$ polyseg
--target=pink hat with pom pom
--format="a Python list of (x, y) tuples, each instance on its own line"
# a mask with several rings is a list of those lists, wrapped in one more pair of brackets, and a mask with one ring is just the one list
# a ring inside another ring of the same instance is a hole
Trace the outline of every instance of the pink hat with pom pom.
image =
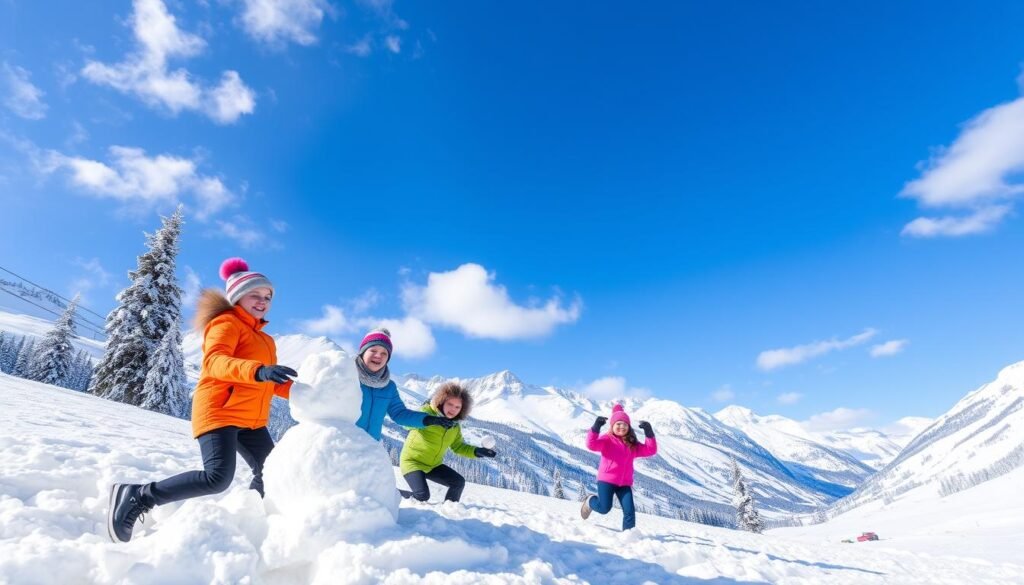
[(614, 425), (617, 421), (623, 421), (628, 425), (632, 424), (629, 417), (624, 410), (623, 406), (620, 404), (613, 405), (612, 414), (610, 418), (610, 425)]
[(225, 260), (220, 267), (220, 277), (226, 281), (225, 294), (230, 304), (235, 305), (245, 294), (253, 289), (263, 287), (274, 289), (273, 285), (269, 279), (261, 273), (249, 271), (249, 266), (243, 258), (233, 257)]

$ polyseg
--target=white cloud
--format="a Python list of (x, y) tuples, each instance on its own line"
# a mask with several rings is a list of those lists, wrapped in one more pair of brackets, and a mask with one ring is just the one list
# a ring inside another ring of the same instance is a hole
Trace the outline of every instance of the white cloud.
[(511, 300), (505, 287), (493, 283), (495, 277), (478, 264), (467, 263), (450, 272), (429, 273), (427, 285), (422, 287), (411, 284), (405, 285), (402, 292), (403, 302), (408, 313), (427, 323), (454, 328), (472, 337), (507, 340), (540, 337), (550, 334), (557, 325), (576, 322), (581, 314), (581, 302), (577, 299), (565, 307), (559, 297), (551, 298), (539, 306), (521, 306)]
[(273, 230), (279, 233), (283, 233), (287, 232), (290, 227), (288, 223), (282, 220), (271, 220), (270, 224)]
[(596, 379), (580, 389), (580, 393), (594, 400), (607, 400), (625, 398), (645, 398), (650, 396), (650, 392), (647, 388), (629, 387), (625, 378), (620, 376), (609, 376)]
[(300, 45), (307, 46), (315, 44), (318, 40), (315, 32), (319, 27), (325, 14), (332, 14), (333, 9), (326, 0), (244, 0), (244, 11), (241, 18), (242, 26), (248, 34), (255, 39), (273, 46), (280, 46), (290, 41)]
[(717, 402), (727, 402), (733, 400), (735, 397), (735, 393), (729, 385), (725, 385), (711, 393), (711, 399)]
[(18, 66), (12, 66), (5, 62), (0, 71), (0, 91), (4, 105), (15, 114), (23, 118), (31, 120), (38, 120), (44, 118), (48, 107), (43, 101), (44, 92), (30, 82), (30, 72)]
[(80, 274), (71, 282), (70, 289), (71, 296), (77, 294), (81, 295), (81, 304), (87, 304), (87, 300), (88, 295), (93, 289), (105, 286), (111, 282), (111, 274), (102, 265), (98, 258), (92, 258), (87, 260), (80, 258), (76, 258), (72, 263), (80, 270)]
[(254, 94), (241, 80), (236, 71), (223, 72), (220, 85), (215, 88), (204, 87), (184, 68), (169, 70), (168, 60), (192, 58), (202, 52), (207, 44), (201, 37), (178, 29), (175, 17), (169, 13), (162, 0), (135, 0), (131, 26), (139, 46), (120, 63), (110, 65), (90, 60), (81, 72), (84, 77), (94, 83), (111, 87), (122, 92), (135, 95), (151, 106), (164, 107), (174, 115), (183, 110), (201, 111), (219, 124), (234, 123), (241, 115), (253, 113), (255, 105)]
[(144, 204), (167, 203), (177, 203), (183, 194), (190, 193), (196, 198), (197, 217), (204, 219), (233, 202), (236, 198), (224, 185), (220, 179), (200, 174), (195, 160), (166, 154), (149, 157), (141, 148), (118, 146), (112, 146), (109, 150), (111, 159), (109, 163), (49, 151), (40, 165), (47, 173), (63, 168), (69, 171), (72, 184), (93, 195), (115, 199), (124, 203), (139, 202)]
[[(376, 327), (386, 327), (391, 333), (395, 353), (405, 358), (421, 358), (433, 354), (437, 346), (436, 341), (429, 326), (417, 318), (408, 316), (399, 319), (391, 318), (380, 318), (369, 316), (351, 316), (341, 307), (329, 304), (322, 307), (321, 317), (298, 322), (300, 330), (309, 335), (317, 335), (334, 336), (356, 334)], [(366, 306), (364, 301), (357, 299), (352, 304)]]
[(790, 365), (798, 364), (833, 351), (846, 349), (864, 343), (877, 334), (875, 329), (868, 328), (861, 333), (844, 340), (833, 339), (825, 341), (818, 341), (789, 348), (783, 348), (764, 351), (757, 356), (757, 366), (761, 369), (766, 371)]
[(875, 416), (873, 412), (867, 409), (855, 409), (840, 407), (833, 410), (813, 415), (801, 424), (808, 430), (818, 432), (828, 432), (848, 429), (859, 425)]
[(400, 53), (401, 49), (401, 40), (399, 36), (393, 35), (389, 35), (385, 37), (385, 44), (388, 50), (395, 54)]
[(901, 353), (909, 343), (909, 340), (905, 339), (899, 339), (897, 340), (891, 340), (884, 343), (872, 346), (870, 350), (870, 355), (873, 357), (883, 357), (892, 356)]
[(350, 302), (353, 312), (361, 314), (366, 312), (377, 304), (380, 300), (381, 296), (377, 290), (373, 288), (370, 288), (361, 295)]
[(324, 305), (322, 308), (322, 315), (318, 318), (300, 321), (299, 326), (300, 330), (309, 335), (334, 335), (348, 333), (355, 329), (355, 324), (349, 320), (342, 308), (334, 305)]
[(960, 217), (954, 216), (948, 216), (936, 218), (928, 217), (918, 217), (904, 226), (901, 235), (926, 238), (946, 236), (953, 237), (964, 236), (985, 233), (991, 231), (1009, 214), (1012, 209), (1011, 205), (994, 205), (980, 208), (970, 215)]
[(250, 221), (246, 218), (239, 216), (233, 221), (216, 220), (217, 231), (214, 234), (233, 240), (244, 248), (249, 248), (265, 239), (265, 235), (261, 232), (250, 225)]
[(966, 123), (961, 133), (949, 147), (942, 149), (926, 163), (920, 177), (906, 184), (900, 195), (915, 199), (923, 206), (929, 208), (969, 208), (975, 212), (967, 217), (918, 218), (904, 227), (903, 235), (920, 237), (959, 236), (989, 231), (1007, 215), (1010, 209), (1008, 205), (993, 205), (1020, 194), (1024, 189), (1021, 174), (1024, 169), (1024, 97), (987, 109)]
[(185, 274), (182, 298), (182, 307), (190, 311), (197, 301), (201, 290), (201, 282), (197, 273), (189, 266), (185, 266)]
[(801, 393), (795, 392), (787, 392), (777, 396), (777, 400), (780, 404), (784, 404), (788, 405), (797, 403), (803, 396)]
[(433, 354), (436, 349), (436, 341), (429, 326), (418, 319), (408, 316), (401, 319), (375, 319), (369, 318), (360, 320), (360, 324), (365, 329), (381, 326), (387, 328), (391, 333), (395, 354), (405, 358), (422, 358)]
[(360, 57), (366, 57), (370, 55), (372, 51), (371, 41), (369, 36), (366, 36), (354, 44), (345, 47), (345, 51), (349, 53), (354, 54)]

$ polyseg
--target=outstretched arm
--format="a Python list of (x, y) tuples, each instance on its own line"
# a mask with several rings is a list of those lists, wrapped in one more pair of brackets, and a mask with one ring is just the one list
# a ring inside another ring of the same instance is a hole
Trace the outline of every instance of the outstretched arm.
[(425, 412), (412, 410), (406, 407), (399, 394), (396, 387), (392, 386), (393, 391), (389, 398), (387, 411), (389, 416), (393, 421), (401, 426), (411, 428), (423, 428)]

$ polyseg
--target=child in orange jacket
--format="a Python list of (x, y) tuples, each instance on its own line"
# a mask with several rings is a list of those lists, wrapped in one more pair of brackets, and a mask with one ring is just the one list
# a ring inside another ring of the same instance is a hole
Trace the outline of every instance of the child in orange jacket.
[(115, 484), (111, 487), (108, 515), (108, 533), (114, 542), (130, 541), (135, 521), (154, 506), (190, 498), (222, 492), (228, 488), (234, 476), (237, 452), (252, 469), (253, 477), (250, 487), (263, 495), (262, 465), (275, 445), (266, 427), (273, 395), (288, 398), (295, 370), (278, 364), (274, 339), (262, 331), (267, 322), (264, 318), (273, 300), (274, 286), (264, 274), (249, 271), (245, 260), (231, 257), (221, 265), (220, 274), (226, 281), (225, 294), (213, 289), (204, 290), (199, 300), (195, 319), (196, 329), (203, 331), (203, 360), (199, 380), (192, 402), (192, 431), (199, 444), (203, 459), (204, 471), (190, 471), (156, 482), (145, 484)]

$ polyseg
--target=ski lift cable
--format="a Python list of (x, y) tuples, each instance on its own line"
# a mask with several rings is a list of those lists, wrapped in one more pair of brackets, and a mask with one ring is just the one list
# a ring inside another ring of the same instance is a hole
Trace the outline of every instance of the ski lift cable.
[[(59, 317), (62, 315), (48, 308), (33, 302), (21, 296), (0, 287), (0, 291), (7, 293), (14, 297), (39, 308), (56, 316)], [(85, 329), (95, 334), (105, 335), (105, 332), (89, 327), (82, 327)]]
[[(16, 273), (0, 265), (0, 269), (38, 288), (50, 293), (59, 298), (67, 302), (71, 302), (71, 300), (66, 298), (63, 296)], [(80, 306), (81, 309), (104, 320), (107, 318), (83, 306)]]
[[(75, 322), (80, 324), (87, 329), (91, 327), (98, 330), (104, 330), (105, 326), (85, 318), (76, 310), (73, 318)], [(38, 307), (43, 309), (51, 313), (59, 316), (60, 314), (46, 307), (42, 307), (30, 301), (23, 295), (15, 293), (0, 285), (0, 289)]]

